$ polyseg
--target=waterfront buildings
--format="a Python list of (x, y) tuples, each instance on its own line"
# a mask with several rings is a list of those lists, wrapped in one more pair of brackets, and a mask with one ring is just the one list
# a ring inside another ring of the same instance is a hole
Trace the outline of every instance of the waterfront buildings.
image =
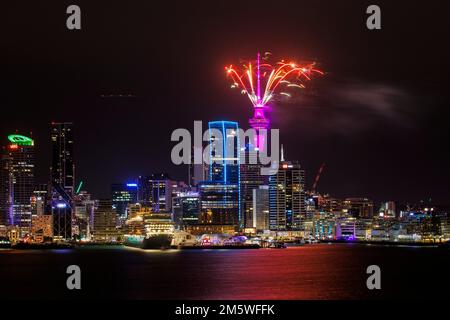
[(355, 234), (356, 236), (356, 218), (351, 217), (349, 218), (338, 218), (336, 221), (335, 229), (336, 227), (335, 235), (336, 239), (341, 240), (354, 240), (356, 239)]
[(238, 123), (228, 121), (209, 122), (210, 162), (193, 170), (188, 184), (171, 180), (167, 174), (155, 174), (131, 179), (129, 183), (111, 185), (111, 200), (94, 200), (87, 191), (74, 190), (73, 123), (53, 123), (51, 136), (52, 154), (49, 184), (34, 184), (34, 141), (29, 137), (18, 135), (9, 135), (9, 144), (4, 147), (0, 161), (0, 237), (7, 237), (12, 241), (70, 241), (75, 240), (116, 241), (124, 233), (143, 235), (168, 232), (178, 228), (197, 235), (216, 233), (225, 235), (248, 234), (264, 237), (277, 237), (292, 236), (319, 239), (328, 239), (392, 241), (419, 241), (428, 242), (445, 241), (450, 238), (449, 216), (450, 208), (433, 206), (431, 201), (423, 202), (416, 206), (400, 206), (394, 201), (384, 201), (373, 216), (374, 204), (369, 198), (350, 197), (343, 199), (311, 192), (306, 199), (304, 170), (297, 161), (280, 161), (278, 173), (271, 176), (261, 176), (259, 164), (241, 164), (237, 152), (247, 152), (240, 147), (237, 135)]

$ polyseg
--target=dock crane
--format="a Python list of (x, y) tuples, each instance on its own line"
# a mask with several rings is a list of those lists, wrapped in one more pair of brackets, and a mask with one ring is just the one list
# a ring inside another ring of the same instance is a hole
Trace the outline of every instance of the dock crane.
[(316, 188), (318, 183), (320, 179), (320, 177), (325, 166), (325, 162), (324, 164), (323, 162), (319, 169), (314, 181), (312, 188), (312, 194), (315, 194), (316, 192)]

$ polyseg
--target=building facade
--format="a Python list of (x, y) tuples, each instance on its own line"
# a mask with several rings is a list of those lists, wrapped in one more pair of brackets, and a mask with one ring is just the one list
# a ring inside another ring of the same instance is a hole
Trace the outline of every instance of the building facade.
[(10, 144), (5, 147), (1, 161), (1, 210), (2, 222), (8, 225), (14, 226), (18, 228), (20, 238), (31, 232), (32, 210), (32, 199), (35, 186), (35, 151), (34, 142), (30, 137), (14, 134), (8, 136)]
[(305, 195), (305, 173), (298, 162), (284, 161), (279, 163), (279, 169), (276, 174), (269, 176), (269, 229), (275, 231), (287, 231), (302, 230), (302, 223), (305, 219), (306, 214)]
[(69, 194), (74, 194), (75, 177), (74, 150), (73, 123), (69, 122), (65, 122), (59, 123), (53, 122), (51, 126), (52, 158), (51, 163), (51, 181), (53, 186), (57, 186)]
[(257, 189), (253, 189), (253, 194), (252, 198), (253, 202), (252, 208), (253, 214), (252, 225), (247, 226), (247, 228), (254, 228), (259, 231), (269, 230), (269, 185), (260, 185)]
[(117, 183), (111, 185), (111, 191), (112, 205), (116, 210), (117, 214), (121, 217), (126, 217), (127, 212), (127, 206), (131, 203), (137, 203), (138, 187), (137, 183)]
[(185, 229), (186, 226), (198, 224), (200, 208), (200, 198), (198, 192), (184, 192), (186, 193), (181, 193), (172, 199), (172, 204), (173, 218), (176, 225), (181, 229)]
[(116, 241), (119, 235), (118, 230), (116, 226), (117, 222), (116, 223), (117, 217), (116, 212), (113, 207), (112, 201), (108, 199), (103, 199), (98, 201), (98, 205), (94, 212), (93, 233), (93, 239), (96, 241)]
[(209, 180), (198, 183), (198, 187), (200, 198), (200, 209), (199, 224), (205, 226), (205, 230), (215, 230), (232, 229), (236, 231), (243, 226), (244, 219), (241, 218), (240, 203), (240, 172), (239, 149), (238, 126), (237, 122), (223, 121), (209, 122), (210, 151)]
[(51, 193), (49, 196), (49, 207), (53, 216), (53, 227), (54, 239), (59, 240), (70, 240), (72, 237), (72, 229), (73, 200), (75, 180), (74, 150), (73, 123), (69, 122), (62, 122), (60, 123), (52, 122), (51, 127), (52, 158), (51, 161)]

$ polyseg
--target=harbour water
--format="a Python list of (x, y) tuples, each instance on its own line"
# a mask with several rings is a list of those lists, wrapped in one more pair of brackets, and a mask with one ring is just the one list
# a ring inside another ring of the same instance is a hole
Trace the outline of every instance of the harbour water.
[[(117, 246), (91, 246), (82, 248), (55, 250), (17, 250), (5, 249), (0, 251), (0, 299), (103, 299), (107, 298), (134, 299), (274, 299), (292, 300), (301, 299), (432, 299), (446, 292), (450, 284), (450, 253), (449, 249), (366, 245), (356, 244), (315, 244), (284, 249), (234, 250), (146, 250)], [(66, 285), (66, 268), (70, 265), (77, 265), (81, 268), (82, 290), (67, 290)], [(374, 264), (381, 268), (382, 290), (368, 290), (366, 286), (366, 267)]]

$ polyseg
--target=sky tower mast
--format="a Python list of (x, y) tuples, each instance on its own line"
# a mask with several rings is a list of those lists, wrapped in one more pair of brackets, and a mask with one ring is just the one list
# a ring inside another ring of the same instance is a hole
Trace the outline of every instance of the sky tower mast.
[(264, 147), (264, 135), (260, 133), (260, 129), (268, 129), (270, 124), (268, 117), (267, 119), (264, 112), (268, 109), (266, 105), (262, 103), (261, 96), (261, 91), (260, 80), (261, 76), (260, 63), (260, 54), (258, 51), (257, 58), (257, 102), (254, 106), (254, 113), (253, 117), (249, 121), (250, 126), (256, 131), (254, 146), (260, 150)]

